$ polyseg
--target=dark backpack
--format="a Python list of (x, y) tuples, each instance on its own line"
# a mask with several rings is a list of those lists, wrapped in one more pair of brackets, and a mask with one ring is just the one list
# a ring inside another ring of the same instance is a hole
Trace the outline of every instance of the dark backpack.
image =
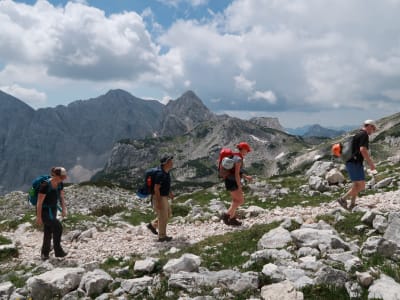
[(352, 136), (350, 137), (349, 137), (343, 141), (332, 145), (332, 154), (337, 157), (339, 158), (345, 163), (350, 160), (353, 156), (353, 136)]
[[(48, 188), (47, 193), (52, 190), (50, 182), (51, 176), (49, 175), (41, 175), (37, 177), (32, 181), (32, 185), (28, 192), (28, 201), (31, 205), (36, 206), (38, 198), (38, 194), (40, 189), (40, 187), (43, 182), (47, 182), (48, 184)], [(62, 188), (62, 184), (60, 184), (57, 188), (57, 196), (59, 199), (59, 192)]]
[(146, 170), (144, 176), (144, 182), (142, 186), (138, 189), (137, 193), (136, 193), (138, 197), (142, 198), (146, 198), (150, 195), (154, 194), (154, 183), (156, 175), (160, 172), (161, 172), (161, 168), (162, 167), (158, 166)]

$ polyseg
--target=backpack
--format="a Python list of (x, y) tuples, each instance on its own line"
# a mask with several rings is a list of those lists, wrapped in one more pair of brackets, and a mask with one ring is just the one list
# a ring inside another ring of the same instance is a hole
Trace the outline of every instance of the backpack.
[[(37, 203), (39, 190), (42, 183), (46, 181), (48, 183), (48, 187), (47, 194), (52, 188), (50, 182), (51, 176), (49, 175), (41, 175), (37, 177), (32, 181), (32, 185), (28, 192), (28, 201), (31, 205), (36, 206)], [(57, 188), (57, 196), (59, 199), (59, 191), (63, 188), (62, 184), (60, 184)]]
[(231, 174), (234, 167), (235, 162), (233, 158), (235, 155), (239, 156), (239, 153), (235, 153), (229, 148), (222, 148), (219, 155), (218, 163), (218, 167), (219, 177), (225, 178), (230, 174)]
[(161, 171), (161, 167), (157, 165), (157, 167), (150, 168), (145, 171), (144, 178), (144, 182), (142, 186), (138, 189), (137, 193), (136, 193), (139, 198), (145, 198), (149, 196), (150, 195), (154, 194), (154, 186), (155, 176)]
[(31, 205), (36, 206), (37, 202), (38, 195), (40, 187), (41, 184), (45, 181), (49, 182), (49, 179), (52, 177), (49, 175), (41, 175), (37, 177), (32, 181), (32, 185), (28, 192), (28, 201)]
[(336, 143), (332, 145), (332, 154), (337, 157), (341, 159), (344, 162), (346, 162), (352, 158), (353, 154), (352, 143), (353, 145), (353, 135), (342, 142)]

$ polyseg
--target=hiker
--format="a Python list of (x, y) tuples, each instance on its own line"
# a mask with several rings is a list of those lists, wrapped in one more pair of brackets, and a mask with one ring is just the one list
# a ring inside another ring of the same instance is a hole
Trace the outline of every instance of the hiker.
[(238, 207), (244, 203), (244, 197), (241, 180), (243, 178), (250, 181), (252, 180), (252, 177), (244, 174), (243, 165), (243, 159), (251, 150), (250, 146), (245, 142), (240, 142), (236, 147), (239, 151), (238, 155), (233, 155), (234, 163), (234, 168), (231, 170), (229, 175), (225, 177), (225, 181), (224, 179), (226, 189), (230, 192), (232, 200), (231, 205), (226, 213), (222, 214), (222, 219), (226, 225), (236, 226), (240, 226), (243, 222), (238, 221), (236, 217), (236, 211)]
[[(337, 200), (342, 207), (351, 211), (356, 205), (356, 198), (360, 192), (365, 189), (365, 175), (363, 163), (365, 159), (373, 173), (375, 169), (375, 165), (370, 156), (368, 151), (369, 147), (369, 136), (377, 130), (376, 122), (372, 120), (365, 120), (363, 126), (363, 127), (358, 133), (354, 135), (352, 145), (352, 158), (346, 162), (346, 169), (350, 178), (352, 182), (352, 186), (350, 190), (345, 194)], [(351, 201), (349, 206), (347, 206), (347, 200), (349, 197)]]
[(37, 216), (36, 221), (39, 226), (44, 225), (44, 231), (43, 242), (41, 250), (41, 260), (48, 260), (51, 246), (51, 240), (53, 239), (54, 252), (56, 257), (64, 257), (68, 254), (61, 247), (62, 226), (61, 222), (57, 219), (57, 210), (58, 200), (61, 203), (62, 217), (66, 217), (67, 213), (64, 196), (63, 182), (67, 177), (67, 173), (64, 167), (55, 167), (51, 169), (51, 178), (47, 181), (42, 182), (39, 189), (37, 205)]
[(152, 196), (152, 202), (154, 210), (158, 217), (146, 226), (155, 234), (157, 234), (156, 228), (158, 228), (158, 241), (160, 242), (171, 241), (173, 237), (167, 236), (166, 232), (168, 219), (172, 216), (171, 209), (167, 198), (173, 199), (174, 195), (171, 191), (171, 182), (170, 171), (173, 166), (173, 155), (164, 155), (160, 160), (160, 171), (156, 173), (154, 180), (154, 193)]

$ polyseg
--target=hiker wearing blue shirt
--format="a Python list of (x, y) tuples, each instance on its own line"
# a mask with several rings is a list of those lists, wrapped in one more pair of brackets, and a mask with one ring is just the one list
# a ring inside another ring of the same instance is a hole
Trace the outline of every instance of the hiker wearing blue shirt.
[(158, 242), (172, 241), (172, 237), (168, 236), (166, 232), (168, 219), (172, 216), (171, 209), (168, 200), (168, 198), (174, 199), (174, 195), (171, 191), (171, 180), (170, 171), (173, 166), (173, 155), (164, 155), (160, 160), (161, 168), (159, 172), (155, 175), (154, 184), (153, 206), (155, 211), (157, 215), (157, 218), (148, 224), (148, 228), (154, 233), (157, 233), (155, 229), (158, 227)]
[(67, 173), (64, 167), (54, 167), (51, 171), (51, 178), (47, 181), (42, 182), (39, 189), (37, 205), (37, 214), (36, 221), (39, 226), (44, 225), (44, 231), (43, 242), (41, 250), (41, 260), (48, 260), (51, 246), (51, 241), (53, 238), (54, 251), (56, 257), (64, 257), (68, 254), (61, 247), (62, 226), (61, 222), (57, 219), (57, 205), (60, 200), (62, 211), (62, 216), (66, 218), (67, 212), (64, 196), (63, 182), (67, 177)]
[[(352, 186), (350, 190), (344, 195), (337, 200), (342, 207), (351, 211), (356, 205), (355, 201), (359, 193), (365, 189), (365, 183), (364, 160), (367, 162), (372, 172), (376, 172), (375, 165), (370, 156), (368, 151), (369, 147), (369, 136), (377, 130), (376, 123), (372, 120), (365, 120), (363, 126), (363, 127), (353, 138), (352, 147), (352, 151), (353, 155), (351, 159), (346, 162), (346, 169), (350, 178), (352, 182)], [(348, 208), (347, 204), (347, 199), (350, 198), (351, 202)]]

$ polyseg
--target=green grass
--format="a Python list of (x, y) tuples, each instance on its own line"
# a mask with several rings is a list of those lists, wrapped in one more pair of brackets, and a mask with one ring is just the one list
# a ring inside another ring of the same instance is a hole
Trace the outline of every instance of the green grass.
[(0, 245), (11, 244), (12, 242), (12, 241), (5, 237), (1, 235), (0, 236)]
[(150, 209), (145, 212), (133, 210), (126, 213), (122, 216), (123, 220), (129, 223), (134, 226), (139, 225), (143, 222), (148, 224), (151, 220), (155, 219), (156, 215), (155, 216), (154, 212)]
[(93, 216), (80, 214), (72, 214), (67, 216), (62, 222), (63, 226), (67, 231), (70, 230), (82, 229), (82, 230), (86, 229), (85, 224), (85, 223), (90, 222), (95, 222), (97, 218)]
[(180, 256), (184, 253), (191, 253), (200, 256), (202, 260), (202, 266), (215, 271), (240, 266), (250, 258), (247, 256), (242, 256), (242, 252), (254, 253), (257, 249), (257, 244), (260, 238), (268, 231), (279, 226), (279, 223), (273, 223), (269, 224), (255, 225), (249, 229), (210, 237), (200, 242), (181, 250), (176, 256)]
[[(345, 287), (338, 287), (326, 285), (316, 285), (314, 286), (308, 286), (302, 289), (304, 295), (304, 299), (309, 300), (345, 300), (350, 299)], [(359, 299), (363, 299), (368, 300), (368, 290), (362, 290), (361, 294)]]
[(8, 248), (0, 251), (0, 262), (7, 260), (8, 260), (13, 257), (18, 257), (18, 250), (15, 248)]
[(92, 213), (92, 215), (97, 216), (99, 217), (104, 215), (109, 217), (114, 215), (117, 213), (124, 211), (128, 209), (124, 206), (120, 206), (122, 205), (116, 206), (105, 205), (95, 209)]

